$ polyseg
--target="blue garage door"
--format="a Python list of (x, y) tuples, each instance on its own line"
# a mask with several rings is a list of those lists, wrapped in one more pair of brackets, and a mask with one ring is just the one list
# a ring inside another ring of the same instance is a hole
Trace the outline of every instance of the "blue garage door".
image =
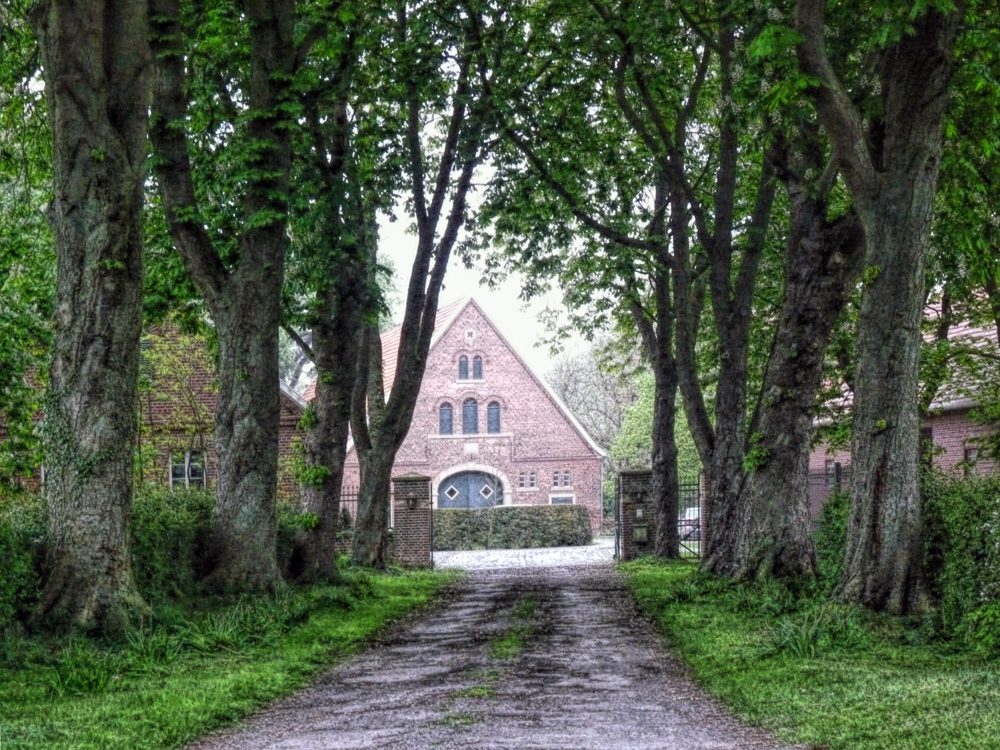
[(483, 472), (462, 472), (449, 477), (440, 484), (438, 492), (438, 508), (476, 508), (489, 507), (503, 504), (503, 485), (499, 478)]

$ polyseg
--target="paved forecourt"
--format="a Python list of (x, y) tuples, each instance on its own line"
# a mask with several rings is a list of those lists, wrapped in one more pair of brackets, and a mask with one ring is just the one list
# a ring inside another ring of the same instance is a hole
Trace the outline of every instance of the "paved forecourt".
[(594, 543), (584, 546), (525, 549), (509, 549), (462, 551), (439, 551), (433, 553), (434, 565), (439, 568), (458, 568), (468, 570), (483, 570), (512, 568), (567, 567), (586, 565), (610, 564), (614, 558), (614, 537), (599, 537)]

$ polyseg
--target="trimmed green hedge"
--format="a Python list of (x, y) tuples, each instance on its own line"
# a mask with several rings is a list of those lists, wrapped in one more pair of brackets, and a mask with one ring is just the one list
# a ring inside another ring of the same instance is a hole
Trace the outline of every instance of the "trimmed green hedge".
[(592, 540), (589, 515), (586, 508), (576, 505), (558, 505), (554, 506), (503, 506), (479, 509), (438, 509), (434, 511), (434, 550), (470, 550), (569, 546), (589, 544)]
[(1000, 656), (1000, 476), (961, 479), (934, 474), (924, 477), (921, 490), (925, 552), (925, 576), (932, 594), (938, 602), (942, 628), (946, 637), (958, 636), (991, 656)]

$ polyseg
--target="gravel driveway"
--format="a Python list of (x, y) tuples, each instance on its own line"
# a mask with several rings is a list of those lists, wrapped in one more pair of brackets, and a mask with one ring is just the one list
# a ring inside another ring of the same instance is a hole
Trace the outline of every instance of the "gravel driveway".
[(666, 654), (647, 622), (637, 614), (622, 579), (609, 565), (473, 571), (442, 604), (381, 645), (348, 660), (321, 676), (312, 686), (258, 714), (235, 731), (211, 737), (193, 746), (199, 750), (379, 748), (464, 748), (646, 750), (791, 750), (761, 731), (741, 724), (693, 685), (676, 662)]

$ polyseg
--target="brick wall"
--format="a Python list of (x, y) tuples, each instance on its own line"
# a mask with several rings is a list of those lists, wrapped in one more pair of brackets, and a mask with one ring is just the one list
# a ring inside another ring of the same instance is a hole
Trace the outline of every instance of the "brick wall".
[(652, 473), (648, 471), (622, 471), (619, 475), (619, 519), (620, 539), (619, 560), (629, 560), (651, 552), (654, 546), (655, 530), (652, 504), (650, 498), (652, 482)]
[[(976, 438), (990, 433), (994, 428), (978, 424), (969, 420), (969, 409), (956, 409), (934, 414), (924, 421), (924, 429), (930, 431), (930, 437), (933, 444), (930, 460), (935, 469), (955, 475), (974, 473), (994, 473), (1000, 469), (996, 462), (985, 457), (977, 457), (973, 463), (966, 461), (966, 449), (975, 450)], [(851, 451), (844, 449), (829, 453), (827, 444), (819, 444), (810, 455), (809, 469), (810, 475), (809, 488), (810, 516), (814, 523), (818, 521), (824, 504), (831, 493), (838, 485), (846, 489), (849, 484), (851, 469)]]
[(393, 558), (398, 564), (408, 567), (433, 567), (432, 549), (432, 514), (430, 488), (430, 477), (418, 474), (408, 474), (393, 478)]
[[(431, 350), (410, 431), (397, 456), (393, 474), (418, 473), (431, 477), (431, 499), (435, 506), (440, 483), (459, 471), (482, 471), (498, 477), (504, 489), (504, 504), (548, 505), (553, 497), (572, 497), (574, 503), (587, 507), (593, 530), (600, 530), (602, 511), (602, 458), (567, 418), (558, 405), (474, 302), (470, 302)], [(478, 434), (463, 434), (463, 402), (474, 398), (478, 408)], [(454, 435), (440, 435), (438, 410), (443, 403), (452, 405)], [(487, 430), (488, 406), (492, 401), (500, 405), (500, 433), (490, 434)], [(345, 485), (358, 485), (357, 457), (353, 452), (349, 455)], [(459, 380), (459, 357), (469, 358), (469, 379)], [(473, 360), (477, 355), (483, 359), (483, 378), (473, 379)], [(532, 472), (535, 478), (535, 487), (529, 487)], [(519, 486), (523, 471), (526, 487)], [(386, 350), (386, 359), (397, 353)], [(563, 485), (568, 472), (569, 485)]]

